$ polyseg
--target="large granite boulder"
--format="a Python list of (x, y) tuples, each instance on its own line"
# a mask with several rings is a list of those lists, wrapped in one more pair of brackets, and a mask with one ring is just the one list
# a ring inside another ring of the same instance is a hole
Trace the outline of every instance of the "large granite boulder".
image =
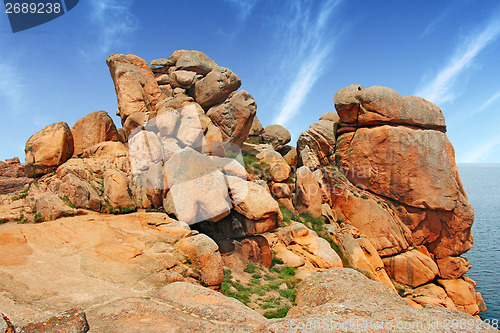
[(195, 89), (194, 98), (204, 109), (208, 110), (211, 106), (222, 103), (232, 92), (237, 90), (241, 85), (241, 81), (237, 75), (227, 68), (218, 67), (207, 74), (207, 76), (195, 83)]
[(296, 170), (296, 206), (299, 211), (303, 211), (308, 213), (317, 218), (321, 217), (322, 213), (322, 200), (321, 189), (317, 180), (311, 171), (307, 166), (303, 166)]
[(256, 113), (256, 104), (252, 96), (245, 91), (238, 91), (230, 94), (223, 104), (216, 105), (207, 111), (207, 115), (216, 126), (220, 128), (224, 139), (224, 141), (240, 145), (245, 141), (251, 128), (253, 119)]
[(110, 116), (104, 111), (96, 111), (78, 120), (71, 129), (74, 142), (74, 155), (82, 154), (84, 150), (104, 141), (118, 141), (118, 135), (117, 130)]
[(45, 127), (41, 130), (30, 137), (26, 143), (25, 148), (26, 157), (25, 158), (25, 170), (28, 177), (39, 177), (55, 169), (72, 157), (74, 150), (73, 136), (69, 127), (65, 122), (58, 122)]
[(123, 124), (131, 114), (139, 112), (151, 112), (156, 110), (156, 105), (165, 98), (157, 83), (155, 78), (148, 65), (144, 60), (134, 55), (112, 54), (107, 58), (106, 62), (109, 68), (114, 83), (118, 101), (119, 115)]
[(319, 272), (312, 275), (299, 284), (297, 291), (296, 306), (290, 309), (286, 317), (269, 323), (261, 332), (293, 331), (299, 329), (304, 332), (314, 332), (319, 330), (326, 332), (364, 332), (376, 329), (377, 332), (407, 332), (408, 330), (440, 332), (449, 332), (450, 328), (447, 323), (454, 322), (469, 322), (474, 325), (459, 328), (461, 332), (477, 332), (478, 328), (487, 332), (496, 330), (482, 321), (467, 314), (441, 307), (429, 306), (423, 309), (415, 309), (402, 298), (384, 285), (366, 278), (363, 274), (352, 269), (340, 268), (333, 268), (323, 272)]
[(216, 63), (206, 55), (204, 53), (197, 51), (186, 51), (179, 57), (175, 63), (176, 68), (179, 69), (195, 72), (202, 75), (207, 75), (209, 72), (218, 67)]
[(336, 163), (352, 183), (384, 198), (389, 198), (401, 206), (396, 213), (413, 231), (417, 245), (423, 244), (438, 258), (460, 255), (470, 249), (473, 243), (471, 229), (474, 214), (459, 177), (455, 161), (453, 148), (445, 133), (445, 125), (441, 110), (431, 103), (420, 98), (412, 97), (401, 97), (390, 88), (376, 87), (365, 89), (358, 85), (341, 89), (335, 96), (335, 105), (341, 119), (336, 146)]
[(338, 121), (338, 115), (336, 118), (329, 113), (322, 115), (319, 121), (311, 125), (307, 131), (301, 133), (297, 141), (298, 165), (299, 167), (303, 165), (314, 171), (321, 166), (325, 166), (333, 162), (333, 156), (335, 149), (335, 127)]
[(272, 124), (274, 125), (269, 125), (265, 127), (262, 136), (262, 141), (265, 143), (271, 144), (275, 150), (280, 150), (285, 145), (291, 141), (291, 135), (287, 129), (282, 126), (277, 124)]
[(429, 257), (416, 250), (412, 250), (393, 256), (383, 258), (386, 270), (389, 275), (394, 281), (413, 288), (420, 286), (433, 280), (438, 274), (438, 268), (434, 261)]
[(445, 131), (445, 121), (441, 110), (436, 106), (430, 102), (420, 97), (410, 96), (403, 97), (398, 94), (392, 89), (386, 87), (374, 86), (366, 89), (359, 85), (351, 85), (341, 89), (336, 93), (334, 98), (335, 106), (343, 126), (346, 127), (352, 126), (359, 127), (363, 126), (387, 124), (416, 126), (427, 129), (435, 129), (441, 131)]

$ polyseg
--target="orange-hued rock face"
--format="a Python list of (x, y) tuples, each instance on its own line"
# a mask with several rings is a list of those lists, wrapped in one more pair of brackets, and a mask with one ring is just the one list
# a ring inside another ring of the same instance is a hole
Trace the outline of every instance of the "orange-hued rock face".
[(25, 170), (28, 177), (39, 177), (55, 169), (72, 157), (74, 150), (73, 137), (70, 129), (64, 121), (47, 126), (40, 131), (31, 136), (26, 143), (25, 150), (26, 155), (25, 160)]
[(297, 199), (296, 206), (299, 211), (304, 211), (309, 213), (314, 217), (320, 217), (322, 214), (322, 201), (321, 190), (318, 182), (309, 168), (304, 165), (297, 170), (296, 175), (296, 187)]
[(440, 109), (424, 99), (412, 96), (402, 97), (391, 89), (382, 87), (373, 87), (365, 89), (357, 84), (341, 89), (335, 96), (335, 104), (341, 120), (337, 134), (335, 162), (351, 183), (385, 199), (390, 199), (397, 207), (395, 213), (412, 231), (414, 241), (416, 245), (424, 245), (438, 258), (460, 255), (471, 248), (473, 242), (470, 230), (474, 215), (472, 207), (469, 203), (459, 177), (455, 162), (454, 150), (445, 133), (444, 118)]
[(148, 65), (144, 60), (134, 55), (113, 54), (108, 57), (106, 62), (109, 67), (112, 78), (114, 82), (118, 101), (119, 113), (123, 125), (127, 117), (134, 113), (155, 111), (158, 103), (165, 98), (157, 83), (155, 78)]
[(208, 110), (206, 114), (212, 121), (215, 125), (221, 129), (224, 141), (233, 143), (240, 145), (245, 141), (250, 131), (257, 107), (254, 98), (247, 92), (243, 90), (241, 91), (231, 93), (227, 99), (221, 104), (214, 106)]
[(327, 167), (320, 170), (322, 179), (329, 194), (332, 205), (332, 209), (336, 211), (337, 215), (340, 220), (357, 228), (369, 239), (378, 252), (380, 256), (388, 256), (403, 252), (408, 248), (412, 241), (411, 231), (398, 217), (394, 212), (393, 207), (388, 204), (382, 199), (366, 191), (354, 187), (338, 169), (334, 167)]
[(414, 288), (422, 285), (433, 280), (438, 275), (438, 268), (434, 261), (429, 257), (416, 250), (412, 250), (395, 256), (389, 257), (383, 259), (387, 272), (392, 279), (404, 285)]
[(313, 171), (317, 169), (318, 167), (330, 164), (335, 148), (335, 128), (338, 121), (339, 120), (337, 115), (332, 113), (327, 113), (322, 115), (319, 121), (311, 125), (307, 131), (301, 133), (297, 141), (298, 165), (299, 167), (303, 165), (306, 166)]
[(74, 142), (74, 155), (82, 154), (84, 150), (104, 141), (118, 141), (118, 135), (117, 130), (110, 116), (104, 111), (97, 111), (87, 115), (83, 118), (79, 119), (71, 129)]
[(415, 130), (407, 127), (383, 125), (370, 128), (359, 128), (356, 132), (346, 133), (340, 136), (337, 143), (336, 156), (338, 165), (342, 167), (347, 177), (353, 184), (362, 186), (374, 193), (413, 207), (447, 210), (453, 210), (464, 197), (464, 191), (460, 183), (454, 161), (454, 153), (451, 144), (444, 133), (433, 130)]
[(345, 125), (358, 127), (369, 125), (391, 124), (416, 126), (421, 128), (445, 130), (445, 121), (442, 112), (437, 106), (426, 100), (420, 97), (410, 96), (403, 97), (390, 88), (378, 86), (374, 86), (366, 89), (359, 85), (350, 85), (339, 90), (334, 96), (335, 107), (340, 117), (341, 122)]

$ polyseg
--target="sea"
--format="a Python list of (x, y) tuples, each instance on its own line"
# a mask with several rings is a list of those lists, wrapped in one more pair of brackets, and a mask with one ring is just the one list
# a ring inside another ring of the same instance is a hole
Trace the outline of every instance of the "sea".
[(481, 293), (489, 310), (480, 313), (481, 319), (500, 320), (500, 164), (458, 164), (459, 173), (470, 203), (474, 206), (475, 214), (475, 220), (472, 229), (474, 240), (473, 248), (463, 255), (470, 261), (472, 267), (466, 275), (477, 282), (476, 290)]

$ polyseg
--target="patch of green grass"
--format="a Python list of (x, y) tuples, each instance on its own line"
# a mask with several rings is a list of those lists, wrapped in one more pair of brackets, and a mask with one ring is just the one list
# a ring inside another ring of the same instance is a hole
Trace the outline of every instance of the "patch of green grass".
[(221, 285), (221, 290), (223, 294), (227, 294), (230, 290), (230, 286), (229, 283), (224, 281)]
[(280, 265), (284, 264), (283, 260), (282, 260), (278, 258), (273, 258), (272, 261), (272, 266), (276, 265)]
[(132, 206), (125, 207), (119, 206), (118, 209), (120, 214), (126, 214), (131, 213), (136, 211), (136, 207)]
[(34, 221), (35, 223), (39, 223), (44, 222), (44, 220), (41, 214), (39, 213), (38, 213), (34, 215)]
[(292, 304), (295, 302), (297, 294), (295, 289), (283, 289), (285, 290), (280, 290), (278, 291), (281, 296), (285, 298), (289, 299)]
[(243, 157), (244, 166), (248, 166), (252, 165), (252, 164), (257, 162), (257, 161), (254, 155), (250, 155), (244, 154)]
[(136, 211), (136, 207), (134, 206), (126, 206), (128, 207), (118, 206), (117, 208), (113, 208), (111, 204), (107, 201), (105, 203), (105, 210), (107, 211), (111, 214), (119, 215), (120, 214), (128, 214)]
[[(233, 281), (231, 270), (226, 268), (223, 270), (224, 274), (224, 280), (221, 286), (221, 291), (225, 296), (232, 297), (255, 309), (259, 308), (263, 310), (272, 309), (276, 311), (281, 304), (285, 299), (287, 304), (295, 302), (296, 296), (296, 286), (301, 280), (294, 277), (296, 268), (286, 267), (279, 269), (266, 271), (268, 269), (253, 263), (249, 263), (245, 269), (246, 273), (253, 275), (249, 282), (245, 284), (239, 280)], [(279, 289), (285, 283), (288, 289)], [(273, 294), (268, 293), (273, 292)]]
[(290, 307), (288, 306), (285, 306), (281, 307), (276, 310), (272, 310), (265, 312), (263, 316), (268, 319), (278, 318), (282, 318), (286, 316), (286, 315), (290, 309)]
[(361, 195), (361, 198), (367, 200), (365, 199), (369, 199), (370, 198), (366, 195)]
[(294, 267), (285, 267), (281, 269), (279, 274), (281, 279), (287, 279), (291, 278), (295, 276), (296, 272), (297, 269)]
[(284, 225), (290, 225), (291, 221), (297, 221), (299, 220), (299, 216), (294, 213), (287, 208), (283, 206), (279, 205), (281, 206), (279, 207), (283, 216), (283, 221)]
[(261, 281), (260, 280), (256, 278), (252, 278), (250, 281), (250, 284), (255, 285), (261, 285)]
[(185, 259), (188, 264), (192, 264), (192, 260), (188, 257), (186, 255)]
[(264, 310), (278, 307), (281, 305), (281, 299), (277, 297), (273, 297), (275, 298), (261, 299), (260, 298), (259, 307)]
[(301, 222), (315, 231), (318, 232), (322, 230), (324, 225), (324, 221), (323, 218), (316, 218), (306, 212), (304, 212), (300, 214), (301, 219), (302, 218)]
[(269, 288), (273, 290), (279, 290), (279, 286), (284, 282), (278, 280), (274, 280), (269, 282)]
[(232, 273), (230, 269), (228, 269), (224, 268), (223, 271), (224, 277), (224, 281), (232, 279)]
[(249, 262), (244, 270), (244, 272), (249, 273), (255, 273), (259, 268), (257, 264)]
[(3, 218), (1, 219), (0, 220), (0, 224), (3, 224), (8, 222), (10, 220)]

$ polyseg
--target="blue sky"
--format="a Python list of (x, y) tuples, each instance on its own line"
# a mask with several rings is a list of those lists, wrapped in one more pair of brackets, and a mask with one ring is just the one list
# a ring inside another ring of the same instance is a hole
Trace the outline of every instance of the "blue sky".
[(0, 13), (0, 112), (2, 117), (0, 160), (16, 156), (24, 158), (24, 144), (31, 134), (54, 122), (65, 121), (71, 126), (80, 118), (96, 110), (106, 110), (119, 126), (119, 118), (115, 116), (117, 104), (114, 88), (105, 60), (112, 53), (136, 54), (148, 61), (169, 56), (177, 49), (193, 49), (203, 51), (221, 66), (230, 68), (242, 79), (242, 88), (253, 94), (258, 106), (257, 114), (263, 125), (281, 123), (289, 129), (294, 140), (324, 113), (333, 111), (334, 92), (347, 85), (357, 83), (367, 87), (378, 85), (391, 87), (402, 95), (418, 95), (435, 102), (444, 112), (448, 128), (448, 135), (455, 148), (457, 162), (500, 162), (500, 4), (497, 0), (411, 1), (330, 1), (204, 0), (200, 1), (106, 0), (82, 0), (72, 11), (46, 24), (15, 34), (11, 32), (6, 13)]

